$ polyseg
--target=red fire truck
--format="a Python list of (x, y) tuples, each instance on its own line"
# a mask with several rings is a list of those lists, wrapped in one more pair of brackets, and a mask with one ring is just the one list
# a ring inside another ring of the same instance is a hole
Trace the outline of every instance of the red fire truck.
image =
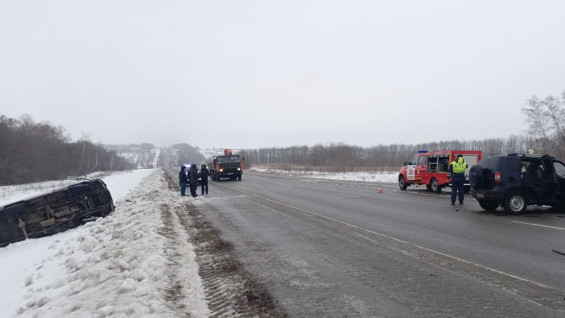
[(468, 167), (465, 173), (465, 192), (468, 192), (470, 188), (469, 181), (469, 169), (480, 161), (484, 157), (482, 151), (449, 150), (443, 151), (432, 151), (422, 150), (413, 156), (412, 160), (404, 162), (403, 166), (400, 170), (398, 179), (400, 189), (404, 190), (411, 185), (425, 184), (429, 191), (437, 192), (441, 192), (442, 188), (448, 186), (449, 180), (447, 174), (449, 165), (456, 159), (457, 155), (462, 155)]

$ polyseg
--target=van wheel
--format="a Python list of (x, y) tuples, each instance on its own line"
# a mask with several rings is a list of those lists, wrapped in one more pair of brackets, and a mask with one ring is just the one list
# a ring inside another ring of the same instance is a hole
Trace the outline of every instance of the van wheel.
[(519, 191), (512, 191), (505, 197), (504, 204), (504, 209), (506, 213), (511, 214), (521, 214), (525, 212), (527, 207), (527, 202), (524, 194)]
[(405, 181), (403, 176), (401, 174), (399, 177), (399, 186), (401, 190), (406, 190), (408, 186), (408, 185)]
[(431, 191), (438, 193), (440, 193), (442, 189), (441, 186), (440, 187), (436, 178), (432, 178), (430, 182), (430, 187)]
[(482, 201), (478, 201), (479, 205), (485, 210), (489, 211), (493, 211), (497, 209), (499, 205), (499, 203), (498, 202), (488, 201), (480, 200)]

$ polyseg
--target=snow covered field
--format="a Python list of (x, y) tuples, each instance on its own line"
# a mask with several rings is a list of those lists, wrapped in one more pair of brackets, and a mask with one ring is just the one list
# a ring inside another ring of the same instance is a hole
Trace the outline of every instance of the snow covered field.
[[(167, 289), (169, 285), (167, 261), (173, 256), (184, 264), (181, 271), (174, 274), (188, 283), (181, 288), (184, 297), (189, 300), (183, 314), (194, 317), (209, 317), (209, 310), (205, 302), (192, 245), (186, 240), (179, 246), (170, 247), (162, 230), (161, 210), (165, 206), (174, 207), (182, 204), (186, 198), (182, 198), (168, 188), (161, 169), (112, 174), (103, 178), (112, 193), (116, 207), (115, 213), (58, 235), (15, 243), (0, 249), (0, 317), (172, 317), (179, 310), (173, 310), (167, 302)], [(46, 184), (18, 189), (10, 188), (11, 195), (4, 192), (7, 188), (0, 189), (4, 202), (45, 191)]]
[(394, 183), (398, 182), (398, 171), (394, 172), (381, 172), (377, 173), (373, 172), (353, 172), (337, 173), (329, 172), (307, 171), (290, 171), (267, 168), (259, 166), (254, 166), (248, 170), (260, 172), (294, 176), (299, 176), (320, 179), (322, 179), (352, 181), (357, 181), (379, 183)]
[[(1, 206), (33, 196), (44, 193), (47, 193), (57, 188), (67, 186), (81, 181), (79, 180), (60, 180), (58, 181), (50, 181), (10, 186), (0, 186), (0, 206)], [(148, 169), (144, 170), (135, 170), (124, 172), (115, 172), (110, 174), (106, 173), (93, 173), (86, 176), (89, 178), (99, 178), (105, 181), (115, 202), (127, 195), (129, 191), (135, 187), (140, 181), (144, 177), (150, 174), (154, 170)]]

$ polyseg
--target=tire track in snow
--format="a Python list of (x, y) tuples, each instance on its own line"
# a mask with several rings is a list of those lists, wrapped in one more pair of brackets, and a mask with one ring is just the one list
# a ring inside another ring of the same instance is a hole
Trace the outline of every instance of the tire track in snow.
[(167, 252), (166, 250), (168, 268), (166, 272), (169, 280), (169, 286), (166, 290), (166, 295), (165, 297), (177, 314), (183, 317), (194, 317), (187, 308), (185, 300), (188, 296), (185, 292), (184, 287), (184, 283), (179, 274), (179, 267), (182, 267), (183, 260), (180, 253), (178, 253), (177, 248), (179, 245), (179, 235), (175, 232), (174, 216), (167, 204), (161, 205), (162, 218), (164, 225), (162, 233), (167, 239)]
[[(196, 261), (199, 266), (199, 273), (203, 283), (208, 305), (211, 312), (210, 317), (287, 317), (287, 315), (270, 294), (265, 287), (247, 272), (237, 258), (232, 244), (221, 239), (219, 231), (213, 227), (190, 201), (186, 201), (182, 206), (175, 206), (173, 218), (177, 217), (185, 231), (188, 235), (196, 253)], [(166, 173), (169, 189), (178, 193), (178, 186), (170, 175)]]

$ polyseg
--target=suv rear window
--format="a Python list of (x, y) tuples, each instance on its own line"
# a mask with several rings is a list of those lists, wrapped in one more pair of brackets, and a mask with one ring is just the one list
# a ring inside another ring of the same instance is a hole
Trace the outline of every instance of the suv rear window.
[(554, 165), (556, 173), (560, 178), (565, 178), (565, 166), (561, 163), (556, 161), (555, 163), (554, 161)]
[(485, 158), (479, 162), (479, 165), (483, 168), (485, 169), (496, 170), (497, 165), (499, 160), (500, 160), (500, 157), (488, 157), (490, 158)]
[(520, 173), (520, 169), (521, 161), (519, 157), (515, 156), (502, 156), (500, 157), (491, 157), (483, 159), (479, 162), (480, 166), (484, 169), (488, 169), (492, 171), (499, 171), (505, 173)]

